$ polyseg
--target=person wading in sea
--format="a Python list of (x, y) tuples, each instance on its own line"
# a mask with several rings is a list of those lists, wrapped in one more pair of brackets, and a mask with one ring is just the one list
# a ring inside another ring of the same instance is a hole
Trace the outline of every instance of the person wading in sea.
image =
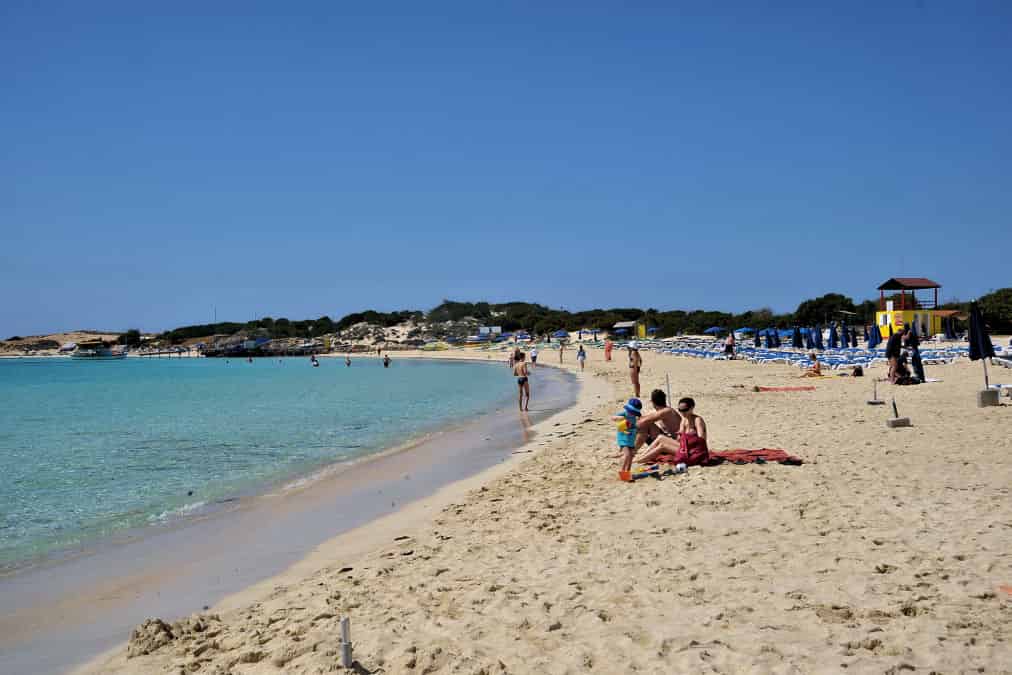
[(527, 411), (529, 407), (530, 395), (529, 373), (527, 364), (525, 361), (525, 354), (522, 352), (518, 352), (515, 359), (515, 363), (513, 367), (513, 375), (517, 378), (519, 410), (523, 411)]

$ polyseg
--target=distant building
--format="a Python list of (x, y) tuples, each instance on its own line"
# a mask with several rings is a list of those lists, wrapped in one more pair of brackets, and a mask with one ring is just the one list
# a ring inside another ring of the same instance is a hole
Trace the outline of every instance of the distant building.
[(616, 331), (624, 329), (628, 335), (640, 338), (645, 338), (647, 334), (647, 327), (645, 323), (640, 321), (625, 321), (614, 324), (613, 331)]
[[(887, 339), (892, 332), (897, 332), (910, 325), (920, 336), (931, 335), (944, 332), (943, 319), (955, 313), (951, 310), (938, 310), (938, 291), (942, 286), (936, 282), (926, 278), (895, 277), (887, 280), (878, 287), (880, 294), (879, 308), (876, 314), (876, 325), (882, 338)], [(888, 299), (885, 292), (891, 292)]]

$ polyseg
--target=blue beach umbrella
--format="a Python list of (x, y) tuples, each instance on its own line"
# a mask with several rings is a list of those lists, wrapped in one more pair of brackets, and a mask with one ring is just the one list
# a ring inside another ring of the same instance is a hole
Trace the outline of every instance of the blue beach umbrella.
[(628, 329), (624, 328), (620, 328), (613, 331), (618, 335), (623, 335), (628, 333)]
[(953, 316), (949, 316), (943, 321), (945, 333), (946, 338), (951, 340), (956, 338), (955, 323), (955, 319)]
[(756, 331), (754, 334), (754, 347), (758, 348), (761, 347), (760, 338), (762, 331)]
[(815, 334), (814, 336), (816, 349), (821, 351), (825, 349), (824, 344), (821, 325), (817, 325), (815, 329)]
[(736, 329), (734, 332), (738, 333), (749, 334), (754, 332), (752, 328), (748, 327), (743, 327)]
[(793, 348), (798, 349), (802, 349), (804, 345), (801, 330), (799, 326), (794, 326), (792, 333), (792, 339), (791, 343)]
[(866, 345), (868, 349), (875, 349), (881, 342), (881, 334), (878, 325), (872, 327), (869, 334), (869, 338)]
[(840, 331), (840, 340), (842, 348), (850, 348), (850, 336), (848, 328), (844, 325), (842, 325)]
[(766, 349), (771, 349), (775, 346), (774, 339), (773, 330), (767, 330), (763, 331), (765, 336), (766, 344)]
[(703, 331), (704, 334), (717, 334), (723, 331), (725, 329), (715, 326), (713, 326)]
[(782, 345), (780, 331), (775, 329), (771, 329), (773, 332), (774, 344), (774, 348), (780, 348)]
[(648, 333), (653, 334), (657, 333), (659, 329), (657, 328), (659, 327), (649, 327), (647, 330)]
[(851, 346), (855, 348), (858, 346), (858, 337), (856, 327), (852, 326), (850, 329), (851, 333)]
[(831, 323), (829, 331), (829, 340), (828, 345), (830, 349), (837, 349), (839, 346), (839, 338), (836, 325), (835, 323)]
[(814, 338), (813, 329), (807, 326), (804, 330), (804, 349), (811, 350), (815, 348), (815, 343)]
[(989, 383), (986, 365), (986, 359), (994, 357), (994, 350), (991, 338), (988, 332), (978, 304), (975, 300), (970, 307), (968, 332), (969, 350), (969, 360), (981, 360), (984, 367), (985, 388), (989, 388)]
[(567, 331), (563, 330), (558, 330), (558, 331), (553, 332), (552, 337), (561, 338), (565, 338), (569, 337), (569, 333)]
[(870, 337), (868, 325), (866, 323), (864, 326), (864, 340), (867, 344), (870, 340)]

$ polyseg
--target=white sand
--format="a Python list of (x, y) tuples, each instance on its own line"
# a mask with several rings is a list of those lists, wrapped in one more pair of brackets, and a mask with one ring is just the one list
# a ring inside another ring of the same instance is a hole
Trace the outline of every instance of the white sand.
[(613, 413), (630, 393), (624, 355), (604, 365), (602, 351), (592, 350), (578, 405), (538, 427), (531, 454), (456, 485), (365, 528), (327, 542), (286, 573), (228, 599), (203, 616), (176, 624), (159, 648), (156, 628), (86, 666), (82, 673), (314, 673), (338, 670), (339, 617), (351, 616), (359, 672), (412, 673), (842, 672), (1008, 672), (1012, 665), (1012, 596), (1001, 587), (1012, 584), (1012, 406), (976, 409), (975, 392), (983, 384), (979, 363), (927, 368), (940, 383), (904, 388), (880, 385), (880, 396), (895, 397), (913, 428), (886, 430), (887, 407), (867, 407), (872, 378), (827, 378), (802, 382), (817, 386), (816, 392), (752, 393), (751, 386), (801, 384), (795, 368), (644, 355), (644, 397), (669, 374), (676, 395), (693, 395), (710, 428), (711, 449), (781, 447), (807, 460), (801, 468), (775, 464), (692, 468), (687, 475), (627, 484), (615, 480)]

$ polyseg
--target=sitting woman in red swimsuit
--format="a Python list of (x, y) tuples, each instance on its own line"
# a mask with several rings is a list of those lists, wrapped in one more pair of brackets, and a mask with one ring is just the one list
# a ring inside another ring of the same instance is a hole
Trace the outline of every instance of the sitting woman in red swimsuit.
[(694, 413), (695, 401), (691, 398), (687, 397), (679, 400), (677, 410), (682, 419), (676, 439), (661, 435), (653, 441), (643, 456), (635, 461), (642, 464), (648, 464), (656, 461), (662, 456), (673, 457), (673, 463), (684, 463), (689, 466), (705, 464), (710, 459), (707, 443), (707, 429), (704, 419)]

